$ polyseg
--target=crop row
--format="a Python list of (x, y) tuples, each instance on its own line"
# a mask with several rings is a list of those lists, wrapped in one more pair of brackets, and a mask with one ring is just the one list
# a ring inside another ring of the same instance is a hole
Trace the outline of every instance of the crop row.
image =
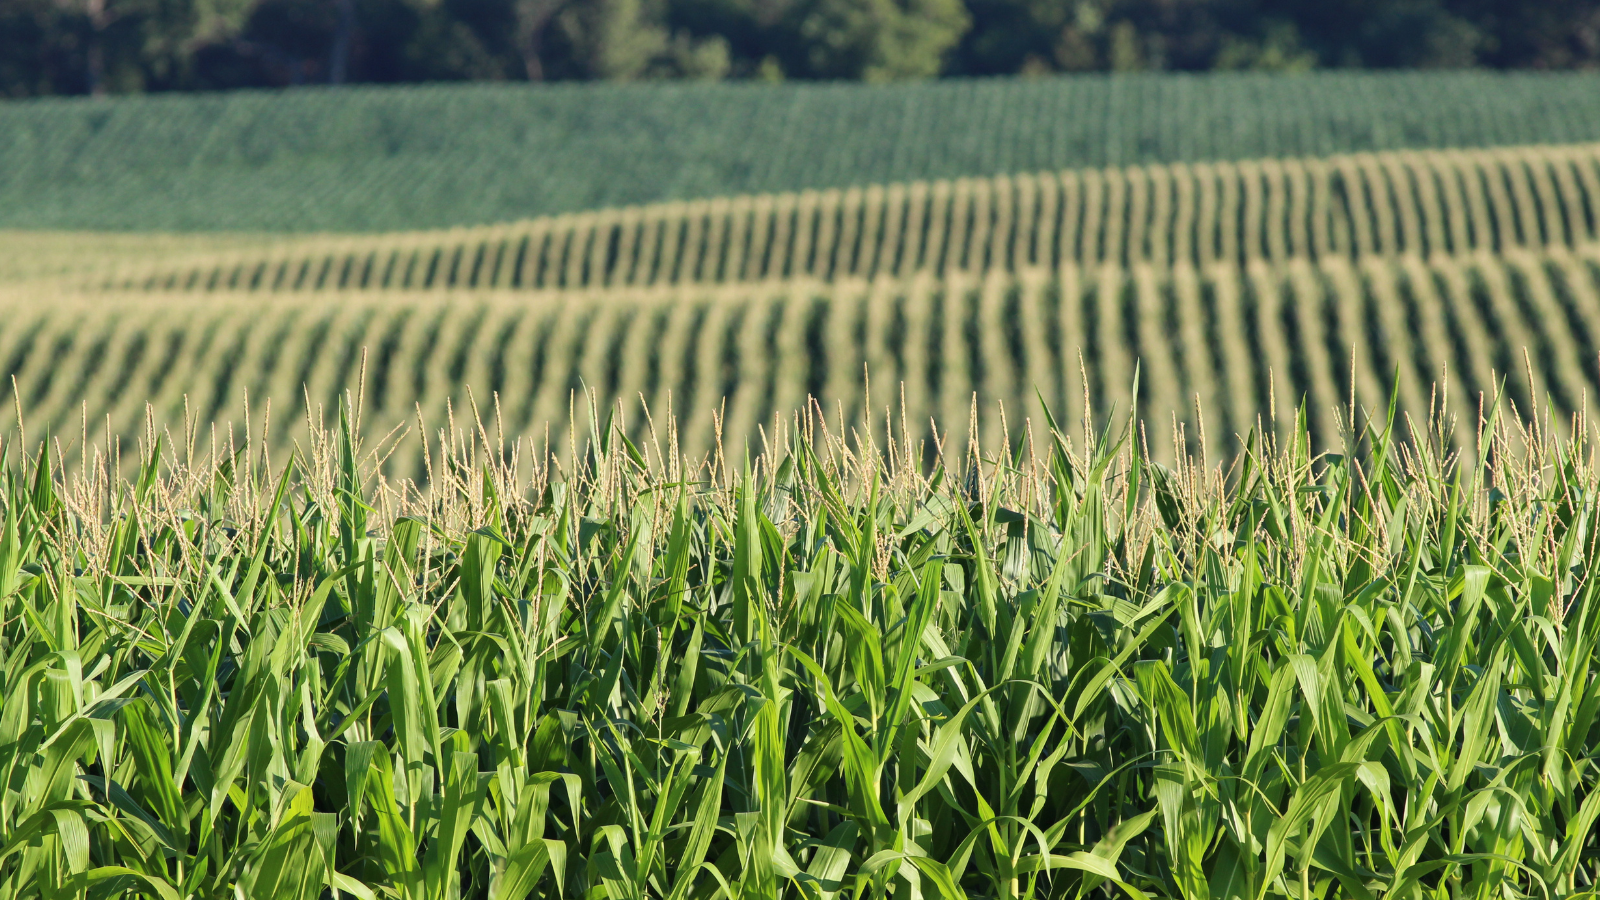
[(481, 443), (435, 446), (441, 474), (421, 495), (372, 478), (355, 428), (342, 417), (295, 456), (262, 460), (259, 443), (189, 456), (171, 443), (124, 477), (11, 449), (0, 472), (0, 769), (9, 775), (0, 811), (0, 895), (8, 900), (233, 898), (237, 900), (841, 900), (1550, 898), (1592, 900), (1600, 873), (1600, 682), (1594, 661), (1600, 630), (1600, 513), (1588, 434), (1484, 428), (1485, 466), (1452, 464), (1426, 439), (1399, 453), (1380, 419), (1369, 444), (1253, 443), (1238, 480), (1193, 465), (1151, 466), (1123, 428), (1094, 441), (1040, 428), (1013, 466), (967, 456), (936, 475), (823, 429), (815, 417), (746, 465), (686, 466), (597, 427), (582, 458), (557, 469), (541, 456), (512, 465)]
[[(148, 401), (159, 423), (242, 421), (241, 398), (272, 399), (280, 444), (303, 429), (306, 406), (325, 408), (357, 385), (368, 421), (438, 428), (473, 400), (509, 434), (537, 436), (563, 449), (575, 392), (590, 390), (604, 403), (618, 398), (638, 428), (641, 398), (654, 413), (677, 412), (686, 453), (708, 450), (719, 427), (729, 445), (759, 434), (757, 427), (815, 397), (849, 423), (870, 412), (861, 379), (870, 379), (872, 416), (903, 407), (914, 428), (936, 414), (963, 447), (970, 400), (1030, 410), (1040, 396), (1066, 422), (1082, 418), (1084, 391), (1127, 410), (1136, 367), (1141, 368), (1140, 411), (1148, 421), (1153, 453), (1171, 456), (1170, 428), (1183, 422), (1185, 445), (1217, 454), (1263, 417), (1286, 427), (1303, 399), (1317, 438), (1330, 440), (1353, 391), (1365, 404), (1381, 404), (1397, 389), (1406, 410), (1421, 416), (1444, 401), (1462, 422), (1474, 421), (1477, 391), (1495, 391), (1498, 377), (1525, 412), (1534, 398), (1570, 412), (1599, 390), (1594, 362), (1600, 351), (1600, 254), (1591, 245), (1578, 251), (1508, 251), (1498, 256), (1289, 259), (1280, 263), (1101, 266), (888, 279), (568, 292), (393, 292), (89, 295), (45, 304), (27, 290), (13, 294), (0, 327), (0, 376), (15, 379), (25, 420), (60, 433), (138, 436)], [(1433, 398), (1429, 385), (1448, 377), (1449, 396)]]
[(912, 183), (793, 194), (757, 195), (583, 213), (493, 227), (379, 236), (333, 236), (251, 243), (174, 260), (170, 252), (91, 276), (126, 289), (248, 291), (623, 287), (808, 279), (831, 280), (1078, 266), (1239, 262), (1410, 256), (1430, 258), (1594, 243), (1600, 206), (1600, 144), (1471, 151), (1423, 151), (1322, 158), (1183, 164)]

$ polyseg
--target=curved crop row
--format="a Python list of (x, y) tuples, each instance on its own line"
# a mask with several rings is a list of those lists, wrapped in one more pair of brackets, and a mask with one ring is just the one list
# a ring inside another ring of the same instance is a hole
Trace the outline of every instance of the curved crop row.
[[(242, 399), (271, 400), (277, 446), (293, 439), (308, 415), (348, 390), (359, 393), (368, 422), (438, 429), (473, 405), (508, 434), (546, 436), (559, 449), (585, 389), (605, 404), (620, 400), (632, 427), (645, 428), (640, 401), (656, 414), (677, 413), (687, 453), (757, 439), (774, 415), (818, 397), (834, 422), (882, 424), (887, 407), (919, 424), (934, 415), (956, 432), (941, 439), (963, 448), (969, 403), (1001, 401), (1018, 417), (1042, 399), (1063, 422), (1082, 418), (1085, 392), (1127, 411), (1136, 367), (1141, 377), (1140, 408), (1153, 454), (1172, 456), (1171, 428), (1181, 425), (1184, 444), (1217, 455), (1259, 420), (1286, 428), (1303, 402), (1318, 440), (1331, 441), (1352, 393), (1366, 406), (1381, 405), (1396, 390), (1406, 411), (1420, 416), (1443, 403), (1464, 423), (1475, 421), (1477, 392), (1495, 390), (1499, 378), (1523, 411), (1548, 398), (1558, 410), (1576, 410), (1599, 386), (1593, 361), (1600, 352), (1600, 249), (1590, 244), (1575, 251), (1512, 250), (1496, 256), (1290, 259), (1281, 264), (1113, 265), (888, 279), (568, 292), (347, 292), (286, 295), (151, 293), (95, 295), (41, 305), (30, 291), (0, 302), (0, 364), (29, 425), (61, 433), (135, 437), (145, 428), (147, 402), (156, 423), (243, 421)], [(1449, 394), (1435, 398), (1427, 387), (1447, 377)], [(409, 474), (413, 455), (404, 450), (393, 465)]]
[(182, 256), (154, 249), (152, 261), (125, 256), (88, 274), (94, 284), (145, 290), (244, 291), (611, 288), (763, 281), (904, 278), (916, 273), (1015, 271), (1068, 265), (1167, 266), (1405, 256), (1438, 257), (1579, 246), (1600, 238), (1600, 144), (1476, 150), (1412, 151), (1324, 158), (1181, 164), (896, 184), (807, 193), (754, 195), (581, 213), (489, 227), (388, 235), (240, 239), (239, 246)]

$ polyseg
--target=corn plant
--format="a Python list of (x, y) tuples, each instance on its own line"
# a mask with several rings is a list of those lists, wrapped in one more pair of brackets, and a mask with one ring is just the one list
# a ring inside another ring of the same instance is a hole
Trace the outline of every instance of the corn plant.
[(1250, 437), (1230, 470), (1155, 465), (1127, 427), (1066, 434), (1051, 422), (968, 457), (846, 442), (815, 415), (746, 466), (692, 467), (615, 427), (592, 427), (576, 461), (532, 466), (453, 438), (436, 448), (427, 488), (376, 481), (349, 416), (275, 469), (251, 446), (197, 462), (189, 447), (153, 444), (135, 478), (13, 449), (0, 486), (0, 897), (23, 898), (602, 898), (637, 900), (1126, 897), (1241, 898), (1579, 897), (1595, 892), (1599, 686), (1595, 678), (1597, 483), (1581, 421), (1568, 438), (1492, 415), (1467, 462), (1450, 454), (1450, 435), (1347, 414), (1343, 452), (1312, 454), (1303, 416), (1287, 441)]

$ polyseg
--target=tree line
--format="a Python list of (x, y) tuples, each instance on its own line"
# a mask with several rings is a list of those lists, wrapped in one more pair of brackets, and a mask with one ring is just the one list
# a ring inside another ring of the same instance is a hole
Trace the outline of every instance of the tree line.
[(346, 83), (394, 83), (455, 80), (838, 79), (877, 81), (911, 78), (1094, 71), (1219, 70), (1297, 71), (1318, 68), (1474, 67), (1571, 69), (1600, 67), (1600, 0), (0, 0), (0, 96), (120, 93)]

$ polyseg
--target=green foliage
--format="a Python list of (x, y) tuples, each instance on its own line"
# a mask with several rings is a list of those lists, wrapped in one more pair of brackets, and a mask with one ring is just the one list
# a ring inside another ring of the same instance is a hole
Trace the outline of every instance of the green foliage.
[(877, 80), (952, 75), (1038, 74), (1052, 71), (1223, 70), (1295, 71), (1308, 68), (1593, 68), (1600, 60), (1600, 9), (1590, 0), (1525, 0), (1516, 4), (1466, 0), (1185, 0), (1181, 3), (1152, 0), (9, 0), (0, 7), (0, 96), (274, 87), (320, 83), (673, 78), (844, 78)]
[[(1392, 0), (1382, 3), (1346, 0), (1319, 3), (1207, 0), (1178, 4), (1133, 0), (969, 0), (975, 25), (954, 57), (962, 63), (961, 72), (994, 74), (1021, 71), (1233, 70), (1294, 71), (1320, 67), (1457, 68), (1479, 65), (1551, 67), (1537, 62), (1524, 38), (1537, 34), (1545, 52), (1573, 59), (1554, 45), (1576, 39), (1593, 13), (1565, 3), (1520, 5), (1517, 12), (1489, 14), (1482, 4), (1444, 0)], [(1566, 31), (1541, 21), (1538, 9), (1565, 18)]]
[(944, 58), (969, 25), (968, 15), (960, 0), (816, 0), (801, 24), (800, 32), (808, 41), (808, 57), (813, 73), (827, 77), (848, 77), (874, 82), (935, 76), (944, 68)]
[[(1593, 75), (1443, 73), (1325, 73), (1290, 79), (1259, 75), (1070, 77), (1006, 81), (958, 81), (870, 87), (835, 85), (569, 85), (538, 88), (492, 85), (130, 98), (96, 102), (58, 100), (0, 104), (0, 227), (121, 230), (378, 231), (491, 223), (554, 213), (679, 199), (1165, 162), (1293, 157), (1416, 147), (1465, 147), (1600, 140), (1600, 81)], [(687, 59), (708, 49), (667, 42)]]
[(1251, 440), (1231, 474), (1150, 465), (1127, 433), (1043, 434), (1017, 452), (922, 476), (899, 466), (907, 448), (846, 450), (812, 420), (799, 423), (818, 439), (753, 462), (743, 475), (684, 469), (597, 427), (575, 469), (538, 469), (530, 482), (458, 445), (441, 457), (428, 495), (365, 491), (363, 457), (346, 418), (274, 479), (249, 448), (209, 466), (157, 447), (132, 483), (58, 474), (44, 458), (6, 470), (0, 549), (0, 772), (0, 891), (7, 897), (489, 898), (1180, 897), (1586, 897), (1596, 880), (1597, 748), (1595, 477), (1585, 443), (1481, 427), (1483, 472), (1440, 459), (1436, 432), (1404, 444), (1380, 420), (1338, 455), (1308, 456), (1302, 436), (1277, 449)]
[(717, 37), (697, 41), (686, 33), (671, 35), (661, 21), (657, 5), (640, 0), (596, 0), (588, 3), (567, 3), (554, 20), (568, 46), (572, 64), (591, 77), (624, 82), (647, 77), (689, 76), (719, 78), (728, 72), (726, 43)]

